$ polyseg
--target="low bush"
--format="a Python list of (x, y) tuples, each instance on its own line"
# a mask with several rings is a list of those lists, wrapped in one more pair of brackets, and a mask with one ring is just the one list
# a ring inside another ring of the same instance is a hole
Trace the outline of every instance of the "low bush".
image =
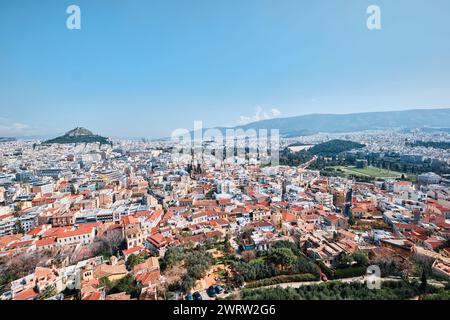
[(255, 281), (249, 283), (244, 287), (249, 288), (255, 288), (273, 285), (285, 283), (295, 282), (299, 282), (318, 281), (319, 279), (320, 278), (316, 275), (307, 273), (305, 274), (281, 275), (270, 278), (263, 279)]
[(335, 269), (333, 273), (333, 279), (349, 278), (361, 276), (366, 275), (367, 271), (365, 267), (348, 267), (350, 268), (339, 269)]

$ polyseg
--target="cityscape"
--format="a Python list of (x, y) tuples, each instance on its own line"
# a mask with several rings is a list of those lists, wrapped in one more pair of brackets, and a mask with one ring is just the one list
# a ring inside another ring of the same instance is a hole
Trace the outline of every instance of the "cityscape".
[[(322, 133), (300, 137), (281, 138), (279, 165), (261, 165), (259, 154), (218, 158), (212, 154), (188, 155), (184, 161), (173, 152), (178, 142), (164, 139), (131, 141), (104, 138), (84, 128), (77, 128), (60, 137), (45, 141), (6, 139), (0, 144), (1, 161), (0, 190), (0, 246), (2, 299), (67, 299), (98, 300), (139, 299), (143, 300), (280, 299), (448, 299), (450, 271), (450, 132), (419, 129), (346, 133)], [(368, 286), (370, 266), (376, 266), (378, 289)], [(211, 143), (203, 142), (204, 150)]]
[[(321, 0), (309, 5), (303, 1), (283, 0), (284, 6), (268, 1), (245, 0), (239, 5), (232, 1), (138, 1), (125, 5), (111, 0), (110, 7), (81, 0), (71, 3), (1, 2), (0, 7), (0, 295), (1, 304), (33, 300), (82, 301), (114, 300), (171, 302), (181, 306), (203, 305), (199, 301), (241, 303), (282, 300), (421, 300), (450, 300), (450, 88), (449, 2), (438, 1), (433, 5), (415, 1), (347, 1), (345, 5)], [(275, 305), (259, 310), (275, 316), (280, 309)], [(188, 309), (187, 315), (198, 316), (197, 309)], [(408, 24), (413, 17), (422, 24)]]

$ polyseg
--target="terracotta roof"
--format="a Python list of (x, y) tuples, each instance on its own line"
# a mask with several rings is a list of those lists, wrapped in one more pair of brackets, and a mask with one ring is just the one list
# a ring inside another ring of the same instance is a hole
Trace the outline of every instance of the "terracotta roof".
[(162, 246), (166, 243), (165, 238), (161, 233), (157, 233), (147, 238), (148, 242), (149, 241), (158, 248)]
[(144, 246), (140, 245), (138, 246), (136, 246), (122, 251), (122, 253), (126, 256), (127, 256), (134, 253), (139, 252), (144, 249)]
[(91, 293), (82, 299), (83, 300), (102, 300), (102, 292), (96, 291), (95, 291)]
[(28, 235), (36, 236), (37, 235), (43, 231), (43, 226), (41, 225), (32, 229), (27, 232)]
[(17, 294), (15, 294), (13, 299), (16, 300), (28, 300), (36, 298), (38, 295), (38, 293), (32, 288), (28, 289), (27, 289)]
[(160, 279), (160, 274), (159, 270), (154, 270), (152, 271), (142, 272), (135, 277), (136, 281), (141, 283), (144, 286), (148, 286), (156, 282)]
[(159, 263), (158, 258), (154, 257), (149, 257), (145, 262), (138, 264), (133, 267), (133, 271), (134, 273), (138, 273), (147, 270), (147, 271), (150, 270), (159, 269)]
[(79, 229), (67, 231), (63, 231), (63, 232), (57, 234), (57, 237), (60, 238), (64, 238), (76, 236), (81, 235), (89, 234), (92, 232), (92, 228), (79, 228)]
[(36, 241), (35, 244), (37, 247), (42, 246), (54, 244), (57, 242), (57, 238), (55, 237), (47, 237), (49, 238), (44, 238)]

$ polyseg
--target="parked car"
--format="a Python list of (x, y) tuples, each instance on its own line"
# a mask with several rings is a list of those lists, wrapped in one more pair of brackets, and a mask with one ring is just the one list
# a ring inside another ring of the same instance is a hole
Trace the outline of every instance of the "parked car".
[(1, 296), (0, 294), (0, 300), (11, 300), (12, 298), (12, 292), (10, 291), (6, 291), (8, 292), (4, 292)]
[(216, 295), (217, 294), (221, 294), (224, 290), (222, 286), (221, 285), (217, 285), (215, 288)]
[(208, 296), (212, 298), (213, 297), (215, 297), (216, 293), (216, 289), (214, 285), (211, 285), (206, 291), (206, 292), (208, 295)]
[(194, 300), (193, 295), (190, 293), (189, 293), (185, 296), (185, 300)]
[(194, 300), (203, 300), (203, 299), (199, 291), (195, 291), (197, 292), (194, 292), (193, 297)]

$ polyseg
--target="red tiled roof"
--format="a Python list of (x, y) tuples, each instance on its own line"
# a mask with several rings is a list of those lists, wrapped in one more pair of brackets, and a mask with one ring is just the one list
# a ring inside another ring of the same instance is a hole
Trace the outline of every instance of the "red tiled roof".
[(29, 300), (34, 298), (37, 297), (38, 293), (33, 290), (35, 289), (31, 288), (29, 289), (27, 289), (15, 295), (13, 299), (16, 300)]
[(130, 255), (130, 254), (138, 252), (144, 249), (145, 248), (141, 245), (137, 246), (136, 246), (122, 251), (122, 253), (126, 256)]
[(135, 217), (130, 215), (131, 216), (126, 216), (122, 218), (122, 223), (125, 225), (136, 224), (140, 223), (139, 222)]
[(144, 286), (149, 286), (149, 285), (158, 281), (160, 277), (160, 273), (159, 270), (155, 270), (151, 271), (143, 272), (136, 276), (136, 281), (141, 283)]
[(413, 183), (410, 181), (397, 181), (393, 183), (396, 185), (410, 185)]
[(36, 241), (35, 244), (37, 246), (43, 246), (53, 244), (55, 244), (57, 241), (56, 237), (47, 237), (49, 238), (44, 238)]
[(148, 242), (149, 241), (158, 248), (162, 246), (166, 243), (165, 238), (161, 233), (157, 233), (147, 238)]
[(43, 226), (41, 225), (32, 229), (27, 232), (27, 235), (35, 236), (39, 234), (43, 229)]
[(98, 291), (95, 291), (91, 293), (82, 299), (83, 300), (101, 300), (102, 296), (102, 293)]
[(282, 215), (282, 219), (287, 222), (292, 222), (297, 220), (297, 219), (296, 215), (287, 213), (288, 212), (283, 212)]
[(79, 229), (67, 231), (59, 233), (57, 235), (58, 238), (63, 238), (75, 236), (89, 234), (92, 232), (92, 228), (77, 228)]

